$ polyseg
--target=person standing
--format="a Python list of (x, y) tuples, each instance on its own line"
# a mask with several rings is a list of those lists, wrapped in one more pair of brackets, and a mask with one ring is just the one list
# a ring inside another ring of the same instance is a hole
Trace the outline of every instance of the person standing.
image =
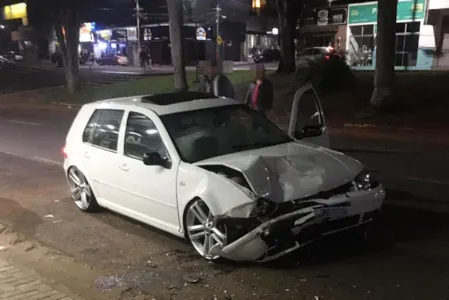
[(148, 57), (147, 53), (144, 48), (142, 48), (139, 54), (141, 68), (144, 73), (147, 69), (147, 65)]
[(255, 82), (250, 85), (245, 102), (245, 103), (264, 116), (266, 116), (267, 112), (271, 110), (273, 106), (274, 90), (272, 82), (265, 77), (265, 70), (263, 67), (259, 67), (256, 71), (256, 78)]

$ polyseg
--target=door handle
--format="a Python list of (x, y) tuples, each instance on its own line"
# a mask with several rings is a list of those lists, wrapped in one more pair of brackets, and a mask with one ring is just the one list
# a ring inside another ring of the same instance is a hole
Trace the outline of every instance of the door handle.
[(124, 171), (129, 171), (129, 166), (128, 168), (127, 164), (123, 164), (119, 166), (120, 169)]
[(90, 158), (90, 155), (88, 151), (85, 151), (84, 154), (85, 159), (86, 158)]

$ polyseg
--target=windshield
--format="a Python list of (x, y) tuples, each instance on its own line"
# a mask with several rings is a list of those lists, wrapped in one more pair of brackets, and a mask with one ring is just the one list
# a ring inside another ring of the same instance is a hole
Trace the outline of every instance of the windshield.
[(229, 106), (217, 107), (160, 116), (164, 124), (176, 147), (182, 160), (191, 163), (210, 158), (242, 151), (266, 147), (284, 143), (291, 142), (291, 138), (267, 119), (258, 113), (244, 105)]

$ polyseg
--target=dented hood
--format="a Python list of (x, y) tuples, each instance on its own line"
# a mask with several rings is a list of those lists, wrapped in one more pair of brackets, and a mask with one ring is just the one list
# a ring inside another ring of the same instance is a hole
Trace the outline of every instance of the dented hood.
[(265, 197), (277, 202), (289, 201), (314, 195), (322, 191), (327, 191), (352, 181), (359, 172), (363, 169), (363, 165), (357, 161), (341, 153), (332, 150), (301, 142), (293, 142), (265, 148), (241, 152), (209, 159), (197, 163), (197, 165), (223, 165), (243, 173), (255, 193), (261, 197)]

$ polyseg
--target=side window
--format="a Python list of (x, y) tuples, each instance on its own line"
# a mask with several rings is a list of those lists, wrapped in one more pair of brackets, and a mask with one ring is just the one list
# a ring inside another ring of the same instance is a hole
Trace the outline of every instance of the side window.
[(322, 127), (323, 123), (321, 119), (321, 114), (319, 108), (317, 104), (317, 99), (313, 91), (309, 90), (302, 95), (300, 101), (298, 108), (297, 116), (296, 131), (300, 131), (306, 127), (318, 128)]
[(158, 153), (162, 157), (166, 157), (167, 155), (164, 144), (154, 123), (150, 118), (142, 114), (134, 112), (130, 112), (128, 118), (126, 127), (124, 147), (124, 154), (133, 158), (142, 159), (143, 155), (147, 153)]
[(97, 146), (103, 148), (114, 151), (117, 151), (119, 131), (123, 116), (124, 112), (123, 110), (114, 110), (104, 109), (106, 110), (101, 110), (101, 114), (97, 124), (94, 131), (92, 140), (92, 144)]
[(98, 110), (98, 109), (94, 111), (94, 112), (89, 120), (89, 121), (83, 133), (82, 140), (86, 143), (92, 143), (93, 141), (93, 136), (95, 129), (97, 126), (99, 119), (101, 115), (102, 110)]

